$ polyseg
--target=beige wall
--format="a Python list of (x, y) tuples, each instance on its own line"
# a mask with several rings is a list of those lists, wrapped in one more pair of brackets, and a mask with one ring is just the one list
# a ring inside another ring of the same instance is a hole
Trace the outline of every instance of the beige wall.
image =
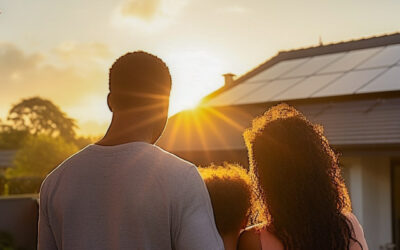
[(392, 241), (391, 194), (390, 157), (377, 157), (362, 156), (358, 157), (343, 157), (341, 161), (344, 168), (344, 175), (351, 197), (354, 213), (358, 218), (364, 229), (364, 232), (370, 249), (375, 250), (386, 249), (381, 248)]

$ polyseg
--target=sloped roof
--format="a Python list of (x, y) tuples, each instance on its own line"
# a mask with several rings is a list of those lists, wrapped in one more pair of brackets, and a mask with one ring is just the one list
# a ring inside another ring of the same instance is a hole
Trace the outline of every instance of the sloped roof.
[[(312, 122), (323, 125), (327, 137), (331, 144), (336, 146), (389, 145), (400, 145), (400, 98), (393, 98), (379, 99), (349, 100), (337, 102), (304, 103), (293, 105), (306, 115)], [(266, 111), (272, 104), (247, 107), (235, 106), (222, 107), (217, 109), (204, 107), (196, 111), (186, 111), (170, 118), (166, 129), (158, 144), (167, 150), (174, 152), (191, 151), (207, 151), (244, 149), (245, 145), (242, 136), (243, 131), (251, 125), (252, 119)]]
[(0, 150), (0, 168), (4, 168), (11, 167), (15, 156), (16, 152), (15, 150)]
[(242, 136), (243, 131), (250, 126), (253, 119), (264, 112), (270, 107), (280, 102), (286, 102), (300, 110), (313, 122), (323, 125), (328, 139), (332, 145), (339, 146), (400, 146), (400, 34), (395, 34), (296, 50), (281, 52), (276, 56), (237, 79), (232, 85), (223, 87), (205, 98), (202, 104), (197, 110), (178, 113), (169, 119), (166, 129), (158, 143), (162, 147), (173, 152), (193, 152), (210, 151), (219, 152), (244, 150), (245, 146)]
[(384, 36), (326, 45), (290, 51), (284, 51), (239, 78), (230, 86), (226, 86), (208, 96), (202, 103), (206, 106), (216, 106), (239, 105), (314, 98), (351, 95), (396, 91), (400, 91), (400, 33)]
[(206, 151), (232, 149), (243, 149), (244, 147), (241, 136), (242, 132), (248, 127), (252, 120), (259, 111), (256, 109), (254, 114), (246, 110), (239, 107), (225, 107), (220, 110), (204, 108), (180, 112), (169, 119), (165, 130), (157, 144), (169, 151), (175, 152), (180, 151)]

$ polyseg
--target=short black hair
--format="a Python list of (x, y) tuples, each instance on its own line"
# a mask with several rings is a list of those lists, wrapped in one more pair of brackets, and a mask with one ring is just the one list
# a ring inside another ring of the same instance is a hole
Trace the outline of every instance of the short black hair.
[(200, 167), (199, 171), (203, 178), (207, 187), (210, 196), (214, 214), (216, 225), (221, 236), (231, 233), (237, 232), (244, 227), (251, 208), (251, 187), (250, 178), (245, 169), (238, 165), (230, 164), (225, 163), (224, 166), (218, 166), (212, 165), (208, 167)]
[(164, 104), (168, 106), (169, 97), (171, 86), (171, 76), (167, 65), (158, 57), (143, 51), (136, 51), (127, 53), (116, 60), (110, 69), (109, 74), (109, 87), (111, 100), (113, 107), (118, 110), (122, 110), (143, 105)]

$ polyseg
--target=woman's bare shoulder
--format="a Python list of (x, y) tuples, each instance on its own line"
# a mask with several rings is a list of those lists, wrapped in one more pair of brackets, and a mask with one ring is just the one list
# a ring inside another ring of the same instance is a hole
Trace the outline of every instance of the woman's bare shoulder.
[(239, 250), (261, 250), (262, 248), (260, 240), (259, 232), (257, 228), (253, 226), (248, 228), (244, 231), (241, 234), (239, 238), (238, 247)]
[(354, 234), (353, 237), (359, 242), (353, 242), (351, 245), (350, 249), (353, 250), (361, 249), (359, 245), (361, 245), (363, 250), (368, 250), (368, 246), (364, 235), (363, 229), (360, 223), (357, 218), (353, 213), (349, 212), (344, 214), (352, 225)]

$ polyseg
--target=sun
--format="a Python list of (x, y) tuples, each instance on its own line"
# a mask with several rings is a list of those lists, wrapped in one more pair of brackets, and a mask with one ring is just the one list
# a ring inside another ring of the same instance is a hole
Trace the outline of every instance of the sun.
[(195, 93), (189, 93), (188, 91), (186, 98), (183, 96), (171, 95), (170, 101), (169, 116), (171, 116), (181, 111), (195, 109), (198, 105), (203, 96), (201, 96)]
[(191, 110), (196, 108), (200, 102), (204, 95), (199, 95), (198, 92), (193, 91), (195, 92), (186, 91), (183, 95), (182, 92), (184, 91), (173, 91), (176, 89), (174, 88), (171, 93), (169, 111), (169, 116), (171, 116), (182, 111), (187, 110)]
[(164, 58), (170, 69), (172, 77), (172, 87), (170, 101), (170, 110), (169, 115), (171, 116), (183, 110), (194, 109), (199, 103), (203, 97), (222, 86), (223, 82), (222, 74), (224, 73), (224, 69), (222, 60), (208, 51), (203, 49), (179, 49), (178, 52), (169, 55)]

